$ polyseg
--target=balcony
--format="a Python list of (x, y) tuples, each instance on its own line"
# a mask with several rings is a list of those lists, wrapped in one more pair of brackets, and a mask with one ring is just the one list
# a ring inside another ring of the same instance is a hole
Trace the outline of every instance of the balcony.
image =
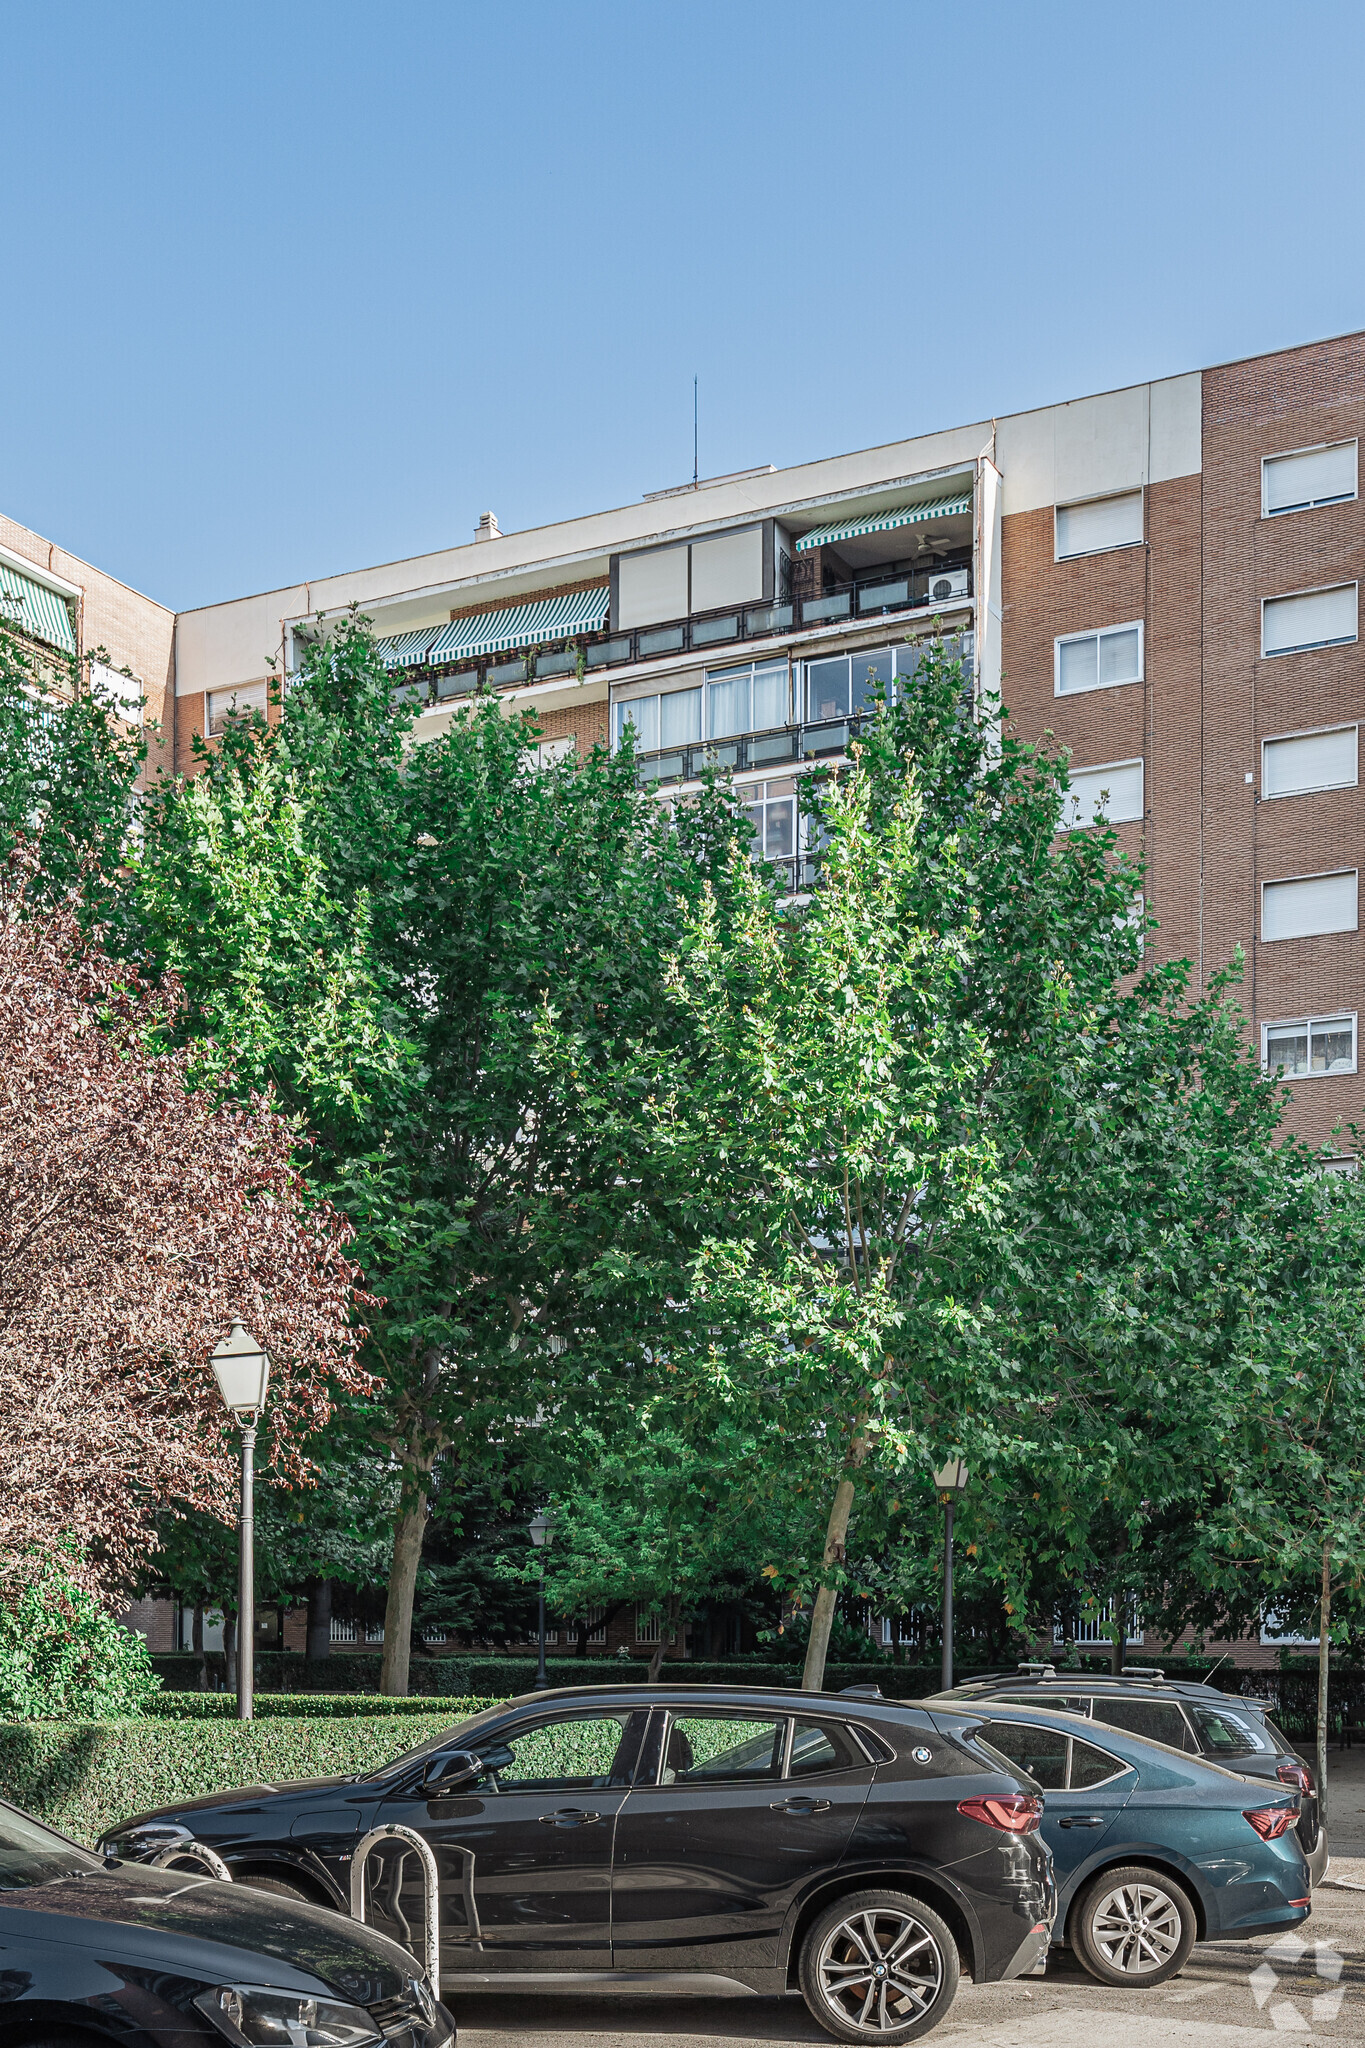
[[(973, 594), (970, 558), (964, 555), (925, 569), (873, 570), (854, 580), (823, 590), (819, 596), (727, 611), (614, 634), (605, 633), (577, 642), (466, 666), (405, 684), (404, 691), (443, 703), (483, 688), (497, 689), (577, 675), (584, 674), (676, 658), (679, 653), (761, 640), (807, 628), (872, 622), (901, 613), (931, 611), (936, 602), (952, 608)], [(934, 597), (933, 585), (942, 586), (938, 599)]]
[(736, 773), (841, 756), (875, 714), (866, 710), (832, 721), (806, 722), (767, 731), (637, 755), (637, 778), (642, 785), (654, 788), (700, 780), (707, 767)]

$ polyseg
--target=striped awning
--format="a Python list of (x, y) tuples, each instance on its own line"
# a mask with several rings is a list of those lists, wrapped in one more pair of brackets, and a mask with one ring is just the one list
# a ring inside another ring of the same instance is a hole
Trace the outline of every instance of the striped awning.
[(0, 562), (0, 616), (28, 634), (74, 656), (77, 650), (71, 609), (65, 597), (43, 584)]
[(378, 639), (375, 646), (387, 668), (396, 668), (419, 665), (425, 661), (432, 642), (441, 630), (438, 624), (403, 634)]
[(453, 620), (441, 630), (427, 656), (433, 662), (464, 660), (503, 651), (525, 648), (602, 628), (608, 615), (610, 596), (608, 588), (602, 586)]
[(970, 511), (972, 502), (970, 494), (932, 503), (910, 505), (892, 509), (863, 518), (815, 529), (798, 538), (795, 545), (797, 553), (842, 540), (892, 530), (902, 526), (961, 515)]

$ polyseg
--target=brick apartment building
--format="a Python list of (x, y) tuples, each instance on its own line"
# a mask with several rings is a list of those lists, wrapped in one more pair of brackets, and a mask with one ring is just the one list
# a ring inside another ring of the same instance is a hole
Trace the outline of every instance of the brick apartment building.
[(694, 785), (707, 758), (730, 768), (766, 852), (802, 879), (795, 780), (815, 763), (839, 758), (857, 728), (872, 680), (911, 685), (916, 639), (941, 628), (957, 636), (985, 693), (999, 686), (1020, 731), (1070, 749), (1078, 825), (1103, 802), (1126, 848), (1146, 858), (1153, 958), (1189, 958), (1200, 984), (1243, 949), (1247, 1023), (1263, 1059), (1292, 1081), (1292, 1126), (1343, 1166), (1351, 1164), (1344, 1128), (1362, 1115), (1356, 1026), (1365, 973), (1359, 906), (1359, 729), (1365, 702), (1358, 587), (1365, 547), (1357, 446), (1365, 423), (1365, 334), (1356, 334), (780, 470), (766, 467), (647, 494), (640, 503), (506, 536), (486, 513), (469, 544), (174, 615), (0, 519), (0, 592), (50, 635), (54, 597), (82, 653), (101, 643), (142, 680), (161, 735), (150, 769), (189, 767), (192, 733), (213, 735), (236, 708), (266, 702), (269, 660), (292, 665), (297, 632), (355, 602), (372, 617), (397, 685), (420, 696), (419, 737), (439, 734), (478, 690), (539, 715), (545, 757), (636, 731), (642, 775), (673, 796)]

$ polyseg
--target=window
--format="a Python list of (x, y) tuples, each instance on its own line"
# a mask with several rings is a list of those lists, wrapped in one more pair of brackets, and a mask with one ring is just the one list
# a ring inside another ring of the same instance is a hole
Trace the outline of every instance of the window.
[(666, 1742), (660, 1783), (681, 1785), (733, 1783), (780, 1776), (786, 1720), (707, 1714), (678, 1714), (673, 1717)]
[(1072, 1738), (1069, 1789), (1090, 1789), (1110, 1780), (1131, 1768), (1121, 1760), (1080, 1738)]
[(811, 662), (806, 665), (807, 717), (814, 722), (840, 718), (874, 707), (874, 697), (878, 692), (884, 701), (891, 700), (893, 675), (898, 672), (897, 654), (904, 658), (905, 666), (900, 672), (908, 672), (913, 651), (908, 647), (897, 651), (886, 647)]
[(247, 716), (256, 712), (265, 715), (267, 703), (267, 687), (264, 681), (209, 693), (207, 701), (208, 727), (209, 736), (219, 736), (233, 718)]
[(689, 577), (689, 549), (684, 545), (621, 557), (618, 564), (617, 599), (613, 625), (617, 632), (686, 616), (688, 609)]
[(798, 1719), (793, 1730), (788, 1776), (795, 1778), (856, 1767), (866, 1763), (866, 1758), (858, 1752), (847, 1731), (835, 1724)]
[(1140, 544), (1144, 537), (1142, 490), (1055, 509), (1055, 554), (1057, 560)]
[(1191, 1704), (1187, 1710), (1202, 1754), (1221, 1761), (1258, 1754), (1275, 1755), (1275, 1747), (1253, 1716), (1238, 1714), (1230, 1710)]
[(125, 722), (141, 725), (143, 721), (143, 687), (141, 682), (104, 663), (91, 660), (89, 675), (92, 696), (116, 717)]
[(1086, 1740), (1038, 1725), (995, 1722), (984, 1725), (981, 1738), (1010, 1763), (1033, 1778), (1045, 1792), (1069, 1789), (1091, 1789), (1128, 1771), (1132, 1767)]
[(620, 747), (627, 725), (634, 727), (636, 751), (642, 753), (700, 742), (702, 689), (698, 686), (619, 702), (613, 706), (613, 744)]
[(1262, 750), (1261, 796), (1266, 799), (1358, 785), (1358, 726), (1350, 725), (1263, 741)]
[(1174, 1748), (1192, 1748), (1180, 1707), (1172, 1702), (1129, 1698), (1095, 1697), (1093, 1704), (1094, 1719), (1142, 1737), (1164, 1743)]
[(660, 1614), (637, 1607), (635, 1611), (635, 1641), (640, 1644), (656, 1646), (662, 1641), (663, 1624)]
[(1070, 788), (1062, 812), (1061, 829), (1068, 830), (1090, 826), (1102, 818), (1112, 823), (1141, 819), (1144, 813), (1144, 762), (1140, 759), (1100, 767), (1070, 771)]
[(703, 612), (737, 604), (760, 601), (763, 597), (763, 529), (757, 526), (692, 544), (691, 553), (691, 611)]
[(736, 793), (743, 799), (745, 816), (753, 827), (755, 836), (751, 851), (755, 859), (778, 861), (793, 859), (797, 849), (797, 798), (795, 778), (787, 777), (743, 786)]
[(582, 1715), (503, 1731), (483, 1753), (487, 1776), (500, 1792), (523, 1790), (597, 1791), (630, 1783), (646, 1718), (644, 1711), (623, 1711), (609, 1715)]
[(1356, 1069), (1356, 1015), (1351, 1013), (1332, 1017), (1295, 1020), (1262, 1026), (1262, 1064), (1270, 1071), (1277, 1071), (1286, 1078), (1301, 1078), (1316, 1074), (1353, 1073)]
[(1357, 615), (1357, 584), (1349, 583), (1325, 589), (1262, 600), (1262, 654), (1266, 657), (1311, 649), (1355, 642), (1358, 636)]
[(1357, 902), (1357, 870), (1349, 870), (1270, 882), (1262, 884), (1262, 940), (1268, 942), (1358, 929)]
[(1059, 637), (1054, 644), (1054, 692), (1058, 696), (1143, 680), (1143, 627), (1140, 621), (1097, 631)]
[(787, 662), (751, 663), (707, 672), (707, 737), (715, 739), (750, 732), (760, 732), (788, 724), (790, 715), (790, 682)]
[(1357, 443), (1353, 440), (1265, 458), (1262, 463), (1262, 513), (1268, 517), (1354, 499), (1357, 495)]

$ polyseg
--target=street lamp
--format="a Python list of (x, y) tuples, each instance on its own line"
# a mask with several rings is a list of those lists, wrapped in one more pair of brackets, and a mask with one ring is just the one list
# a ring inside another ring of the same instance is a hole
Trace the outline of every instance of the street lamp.
[(241, 1469), (239, 1523), (239, 1571), (237, 1687), (238, 1719), (246, 1722), (253, 1718), (254, 1640), (254, 1451), (258, 1421), (266, 1403), (270, 1365), (268, 1356), (237, 1318), (231, 1330), (215, 1349), (210, 1360), (221, 1397), (241, 1433)]
[(539, 1580), (539, 1660), (535, 1690), (548, 1689), (548, 1677), (546, 1665), (545, 1552), (552, 1542), (556, 1527), (555, 1517), (541, 1508), (528, 1526), (531, 1539), (538, 1552)]
[(966, 1463), (956, 1456), (934, 1472), (934, 1483), (945, 1512), (941, 1689), (947, 1692), (953, 1685), (953, 1519), (955, 1502), (967, 1489), (969, 1475)]

